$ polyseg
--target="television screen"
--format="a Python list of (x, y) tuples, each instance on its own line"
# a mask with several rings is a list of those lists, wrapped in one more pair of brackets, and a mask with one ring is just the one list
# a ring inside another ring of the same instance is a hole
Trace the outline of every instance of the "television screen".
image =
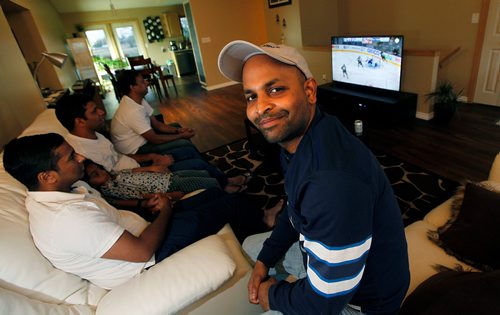
[(332, 47), (332, 80), (347, 83), (384, 89), (399, 91), (400, 87), (403, 46), (403, 36), (399, 35), (395, 36), (333, 36), (331, 41)]

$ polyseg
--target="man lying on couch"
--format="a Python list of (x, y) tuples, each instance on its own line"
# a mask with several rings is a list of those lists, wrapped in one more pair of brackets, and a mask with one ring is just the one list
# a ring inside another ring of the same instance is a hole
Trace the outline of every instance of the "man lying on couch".
[[(262, 212), (238, 201), (238, 196), (226, 194), (220, 190), (209, 190), (192, 198), (178, 202), (174, 208), (167, 194), (156, 194), (150, 197), (148, 203), (153, 210), (158, 212), (156, 219), (145, 228), (146, 222), (136, 215), (127, 215), (127, 211), (119, 211), (107, 203), (99, 194), (84, 182), (78, 181), (83, 175), (83, 157), (75, 153), (72, 147), (59, 135), (54, 133), (24, 137), (15, 139), (6, 145), (3, 159), (5, 170), (29, 189), (25, 205), (29, 213), (30, 230), (37, 248), (55, 267), (67, 272), (75, 274), (104, 288), (110, 289), (123, 283), (149, 267), (196, 241), (217, 232), (228, 222), (241, 237), (269, 229), (262, 218)], [(273, 209), (271, 213), (275, 216), (279, 209)]]

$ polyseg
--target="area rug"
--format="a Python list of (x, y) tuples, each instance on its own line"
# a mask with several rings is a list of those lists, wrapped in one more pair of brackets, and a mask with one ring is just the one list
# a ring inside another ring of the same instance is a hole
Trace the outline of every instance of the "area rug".
[[(423, 218), (428, 212), (451, 196), (459, 184), (454, 181), (446, 179), (401, 160), (382, 153), (374, 152), (374, 154), (383, 168), (394, 190), (401, 212), (405, 226)], [(229, 176), (235, 176), (249, 170), (253, 171), (253, 176), (248, 185), (247, 189), (243, 192), (250, 201), (260, 208), (268, 208), (272, 206), (280, 199), (285, 198), (284, 193), (283, 178), (278, 165), (273, 161), (250, 149), (247, 140), (240, 140), (212, 150), (205, 152), (206, 159), (221, 169)]]

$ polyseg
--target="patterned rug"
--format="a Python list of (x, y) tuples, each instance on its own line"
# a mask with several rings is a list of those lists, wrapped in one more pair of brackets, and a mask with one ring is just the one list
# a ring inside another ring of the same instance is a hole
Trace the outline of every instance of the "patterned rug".
[[(393, 188), (400, 207), (405, 226), (423, 218), (428, 212), (451, 196), (459, 183), (438, 176), (413, 165), (382, 153), (374, 153), (382, 166)], [(274, 161), (264, 158), (260, 153), (249, 150), (249, 145), (246, 139), (234, 142), (209, 151), (205, 153), (206, 158), (213, 164), (217, 166), (229, 176), (241, 174), (248, 170), (253, 171), (253, 176), (244, 192), (250, 201), (260, 208), (273, 206), (279, 199), (284, 198), (283, 178), (278, 167)]]

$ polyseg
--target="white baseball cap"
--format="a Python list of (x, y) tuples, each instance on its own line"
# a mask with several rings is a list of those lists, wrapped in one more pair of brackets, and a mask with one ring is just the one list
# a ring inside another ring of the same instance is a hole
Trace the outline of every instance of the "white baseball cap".
[(286, 64), (295, 66), (304, 74), (307, 79), (312, 78), (313, 76), (303, 56), (293, 47), (271, 43), (267, 43), (259, 47), (249, 42), (241, 40), (236, 40), (227, 44), (221, 51), (218, 58), (218, 67), (222, 74), (229, 79), (238, 82), (242, 82), (242, 73), (244, 64), (250, 57), (261, 54), (265, 54), (274, 59)]

